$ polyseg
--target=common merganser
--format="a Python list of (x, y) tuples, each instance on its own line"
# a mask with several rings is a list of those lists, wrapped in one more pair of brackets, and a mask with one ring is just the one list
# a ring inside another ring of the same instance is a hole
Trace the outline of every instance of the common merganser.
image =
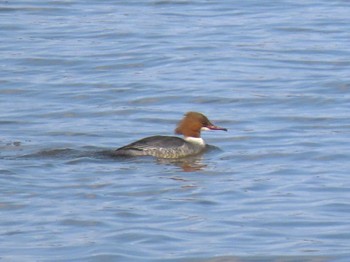
[(113, 155), (128, 156), (153, 156), (159, 158), (180, 158), (198, 154), (204, 150), (206, 146), (204, 140), (200, 137), (201, 131), (212, 130), (222, 130), (227, 131), (227, 129), (213, 125), (205, 115), (197, 112), (188, 112), (178, 124), (175, 130), (175, 134), (181, 134), (185, 137), (183, 138), (172, 136), (155, 136), (147, 137), (122, 147), (115, 150)]

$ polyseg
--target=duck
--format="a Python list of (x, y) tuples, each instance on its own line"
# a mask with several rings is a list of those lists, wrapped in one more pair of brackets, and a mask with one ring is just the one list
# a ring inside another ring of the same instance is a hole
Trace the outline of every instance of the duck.
[(144, 138), (114, 150), (113, 155), (120, 156), (128, 156), (132, 157), (137, 156), (152, 156), (158, 158), (166, 158), (171, 159), (182, 158), (199, 154), (205, 150), (206, 144), (204, 140), (201, 136), (201, 131), (216, 130), (228, 131), (226, 128), (220, 127), (213, 124), (204, 114), (197, 112), (191, 112), (186, 113), (175, 129), (175, 134), (181, 135), (184, 137), (156, 135)]

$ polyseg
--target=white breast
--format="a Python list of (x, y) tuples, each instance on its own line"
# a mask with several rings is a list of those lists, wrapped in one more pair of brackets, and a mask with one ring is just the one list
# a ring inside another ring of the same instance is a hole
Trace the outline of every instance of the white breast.
[(194, 145), (204, 148), (206, 144), (205, 145), (205, 141), (202, 138), (198, 137), (200, 138), (194, 137), (185, 137), (184, 139), (188, 142)]

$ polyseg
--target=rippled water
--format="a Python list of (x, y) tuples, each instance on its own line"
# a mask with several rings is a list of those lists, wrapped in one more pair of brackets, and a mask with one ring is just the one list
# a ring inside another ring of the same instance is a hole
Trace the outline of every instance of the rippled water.
[[(278, 261), (348, 261), (350, 257), (350, 149), (350, 92), (350, 7), (348, 1), (216, 1), (49, 1), (22, 1), (0, 1), (0, 150), (0, 258), (5, 261)], [(203, 112), (215, 123), (228, 128), (229, 132), (214, 132), (202, 134), (208, 143), (217, 147), (200, 156), (174, 161), (149, 158), (119, 159), (109, 155), (111, 150), (145, 136), (157, 134), (171, 135), (177, 122), (188, 110)]]

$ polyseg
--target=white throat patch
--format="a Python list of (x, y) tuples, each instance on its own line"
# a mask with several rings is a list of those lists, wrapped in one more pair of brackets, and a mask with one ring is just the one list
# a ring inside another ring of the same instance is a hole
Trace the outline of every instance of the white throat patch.
[(205, 145), (206, 145), (204, 140), (200, 137), (199, 138), (195, 137), (185, 137), (184, 139), (188, 142), (192, 144), (199, 145), (197, 146), (205, 147)]

